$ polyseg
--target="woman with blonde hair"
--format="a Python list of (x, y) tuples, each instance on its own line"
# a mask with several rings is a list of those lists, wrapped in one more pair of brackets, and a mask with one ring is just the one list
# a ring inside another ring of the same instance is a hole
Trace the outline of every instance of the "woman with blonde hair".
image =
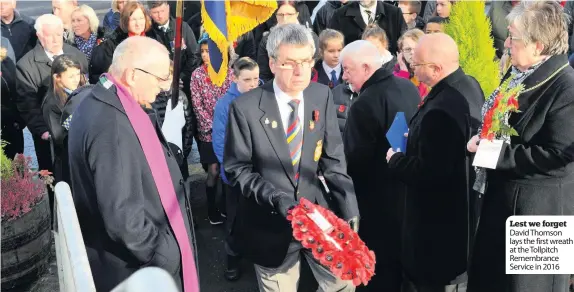
[(421, 99), (423, 99), (427, 95), (429, 91), (429, 87), (423, 83), (418, 80), (414, 74), (414, 69), (410, 65), (412, 62), (412, 60), (418, 40), (424, 35), (424, 32), (418, 29), (412, 29), (407, 31), (399, 38), (398, 43), (399, 53), (397, 57), (397, 63), (394, 68), (394, 75), (401, 78), (408, 79), (418, 88)]
[[(574, 69), (568, 64), (568, 18), (558, 1), (521, 1), (507, 16), (509, 33), (504, 48), (509, 49), (511, 68), (502, 79), (501, 86), (492, 93), (482, 108), (483, 121), (478, 134), (468, 142), (467, 147), (470, 152), (476, 152), (479, 144), (486, 143), (487, 139), (503, 141), (493, 168), (477, 168), (474, 189), (484, 195), (479, 225), (476, 234), (469, 270), (469, 292), (568, 292), (568, 275), (557, 274), (506, 274), (507, 253), (507, 219), (511, 216), (533, 216), (574, 215), (574, 101)], [(535, 253), (519, 255), (532, 260)], [(501, 132), (496, 128), (514, 129)], [(516, 107), (514, 111), (507, 110), (509, 106)], [(499, 119), (499, 112), (505, 117)]]
[(81, 5), (73, 10), (71, 18), (72, 24), (72, 29), (74, 33), (74, 46), (83, 53), (85, 54), (88, 61), (91, 59), (91, 55), (94, 48), (96, 46), (101, 42), (104, 36), (104, 29), (99, 27), (99, 20), (94, 10), (89, 5)]

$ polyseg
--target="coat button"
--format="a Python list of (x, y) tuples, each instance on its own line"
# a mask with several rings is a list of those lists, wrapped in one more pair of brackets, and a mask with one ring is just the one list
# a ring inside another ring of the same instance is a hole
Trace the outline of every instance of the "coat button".
[(179, 183), (181, 184), (179, 185), (184, 185), (184, 180), (182, 179), (180, 179)]

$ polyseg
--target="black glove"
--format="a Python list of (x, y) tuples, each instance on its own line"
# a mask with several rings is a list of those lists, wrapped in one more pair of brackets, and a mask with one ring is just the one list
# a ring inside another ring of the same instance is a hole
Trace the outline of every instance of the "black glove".
[(359, 227), (359, 219), (356, 215), (355, 217), (351, 218), (348, 222), (351, 228), (352, 229), (356, 232), (358, 233)]
[(288, 214), (288, 212), (296, 206), (299, 204), (296, 200), (285, 193), (281, 192), (279, 192), (272, 198), (273, 206), (275, 207), (276, 211), (286, 218), (287, 218)]

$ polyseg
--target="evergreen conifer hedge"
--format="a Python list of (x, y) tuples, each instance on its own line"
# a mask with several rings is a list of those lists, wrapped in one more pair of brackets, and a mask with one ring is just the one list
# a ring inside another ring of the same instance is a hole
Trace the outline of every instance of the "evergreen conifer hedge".
[(486, 99), (498, 86), (500, 81), (499, 74), (499, 65), (496, 59), (495, 50), (492, 39), (490, 22), (485, 12), (485, 1), (458, 1), (453, 6), (450, 14), (449, 21), (445, 26), (445, 32), (453, 38), (458, 45), (460, 66), (466, 74), (475, 78), (479, 83), (484, 93)]

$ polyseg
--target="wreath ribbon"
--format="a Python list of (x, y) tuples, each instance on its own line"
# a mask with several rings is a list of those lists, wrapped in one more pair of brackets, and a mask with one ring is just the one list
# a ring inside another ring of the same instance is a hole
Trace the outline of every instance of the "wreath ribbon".
[(333, 212), (318, 205), (312, 203), (305, 198), (301, 198), (300, 204), (291, 210), (287, 218), (291, 223), (293, 230), (293, 235), (296, 240), (300, 241), (303, 247), (311, 250), (314, 258), (327, 268), (336, 276), (343, 280), (351, 280), (356, 287), (362, 284), (366, 285), (374, 274), (375, 260), (375, 256), (374, 252), (368, 249), (355, 231), (353, 231), (347, 222), (337, 217)]

